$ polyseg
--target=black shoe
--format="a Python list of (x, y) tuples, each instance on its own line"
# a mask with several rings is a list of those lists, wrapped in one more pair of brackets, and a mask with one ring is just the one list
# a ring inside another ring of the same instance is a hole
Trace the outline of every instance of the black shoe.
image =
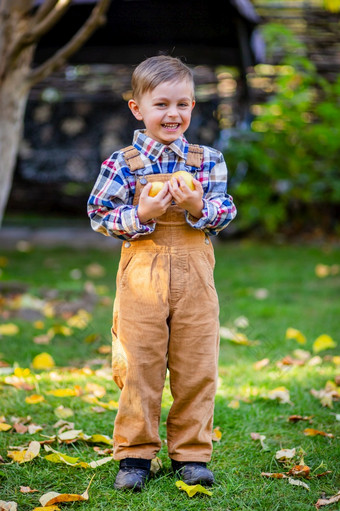
[(183, 482), (189, 485), (203, 484), (204, 485), (210, 486), (214, 484), (215, 480), (212, 472), (206, 467), (206, 463), (202, 462), (178, 462), (172, 459), (172, 467), (174, 471), (178, 473), (180, 477)]
[(129, 489), (137, 492), (142, 490), (150, 474), (150, 470), (151, 460), (127, 458), (120, 461), (120, 468), (115, 479), (114, 488), (118, 490)]

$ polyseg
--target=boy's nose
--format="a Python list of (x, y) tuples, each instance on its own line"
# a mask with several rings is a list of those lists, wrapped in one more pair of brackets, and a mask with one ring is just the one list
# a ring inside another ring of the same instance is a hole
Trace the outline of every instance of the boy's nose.
[(167, 113), (169, 115), (167, 116), (176, 117), (178, 116), (178, 111), (176, 106), (169, 106)]

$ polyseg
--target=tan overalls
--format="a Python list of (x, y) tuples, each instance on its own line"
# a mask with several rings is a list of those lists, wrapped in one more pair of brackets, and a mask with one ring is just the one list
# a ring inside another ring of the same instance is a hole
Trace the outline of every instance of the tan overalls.
[[(214, 258), (213, 248), (210, 240), (202, 231), (194, 229), (186, 222), (184, 210), (172, 204), (165, 214), (157, 219), (157, 224), (154, 233), (123, 243), (120, 262), (117, 275), (117, 289), (114, 307), (112, 335), (113, 339), (113, 378), (122, 390), (114, 428), (114, 456), (117, 461), (126, 458), (138, 458), (153, 459), (161, 447), (159, 429), (162, 395), (167, 368), (170, 376), (170, 385), (173, 401), (167, 420), (167, 444), (169, 457), (177, 461), (210, 461), (212, 449), (212, 432), (214, 401), (217, 381), (219, 338), (219, 306), (213, 278)], [(147, 181), (168, 180), (172, 174), (145, 175)], [(142, 185), (137, 179), (134, 204), (138, 203)], [(139, 154), (136, 149), (135, 166), (140, 165)], [(198, 167), (196, 153), (192, 159)], [(187, 163), (192, 161), (189, 153)]]

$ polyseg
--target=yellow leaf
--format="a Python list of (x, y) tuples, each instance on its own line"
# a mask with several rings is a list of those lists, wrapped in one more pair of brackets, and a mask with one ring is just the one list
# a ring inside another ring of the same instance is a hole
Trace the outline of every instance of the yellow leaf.
[(66, 388), (62, 388), (64, 389), (55, 389), (47, 392), (47, 393), (56, 397), (68, 397), (77, 396), (78, 394), (76, 389)]
[(53, 339), (54, 335), (62, 335), (67, 337), (73, 334), (72, 330), (68, 327), (63, 325), (54, 325), (49, 329), (48, 333)]
[(11, 425), (4, 423), (0, 423), (0, 431), (7, 431), (11, 429), (12, 427)]
[(17, 451), (8, 451), (7, 455), (16, 462), (20, 463), (24, 463), (30, 461), (39, 455), (40, 449), (40, 443), (36, 441), (31, 441), (27, 450)]
[(113, 439), (107, 436), (108, 435), (99, 434), (95, 434), (86, 439), (86, 441), (93, 443), (103, 443), (112, 446), (113, 444)]
[(220, 441), (222, 436), (222, 432), (220, 430), (220, 426), (219, 428), (218, 426), (214, 428), (212, 432), (212, 440), (215, 441), (219, 442)]
[(326, 334), (322, 334), (314, 341), (313, 346), (313, 350), (315, 353), (332, 348), (335, 348), (337, 345), (335, 341), (330, 336)]
[(43, 329), (45, 325), (43, 321), (39, 320), (38, 320), (34, 322), (33, 323), (34, 328), (39, 329), (37, 330), (41, 330)]
[(333, 356), (332, 358), (332, 362), (336, 365), (340, 365), (340, 356)]
[(12, 323), (8, 323), (6, 324), (0, 325), (0, 335), (6, 335), (11, 336), (16, 335), (19, 331), (19, 330), (18, 326)]
[(330, 268), (328, 265), (322, 264), (320, 263), (315, 266), (315, 273), (317, 277), (322, 278), (327, 277), (330, 273)]
[(56, 492), (50, 492), (42, 496), (39, 500), (42, 506), (47, 506), (52, 505), (56, 503), (62, 502), (81, 501), (88, 501), (89, 497), (88, 491), (94, 476), (93, 475), (88, 486), (84, 493), (80, 495), (76, 494), (60, 494)]
[(74, 415), (74, 413), (72, 409), (65, 407), (62, 405), (61, 405), (55, 409), (54, 412), (56, 416), (60, 419), (66, 419)]
[(35, 369), (39, 370), (50, 369), (54, 367), (55, 367), (55, 363), (51, 355), (45, 352), (41, 353), (35, 357), (34, 358), (32, 362), (32, 367)]
[(176, 481), (176, 486), (181, 490), (185, 491), (188, 495), (189, 497), (193, 497), (195, 494), (200, 493), (212, 496), (213, 493), (205, 488), (199, 484), (195, 485), (188, 485), (182, 481)]
[(307, 436), (316, 436), (318, 435), (328, 437), (330, 438), (334, 438), (334, 435), (330, 433), (328, 433), (318, 430), (311, 428), (307, 428), (304, 430), (304, 434)]
[(93, 395), (98, 398), (102, 398), (106, 393), (106, 391), (105, 387), (102, 386), (94, 383), (87, 383), (85, 389), (85, 391)]
[(34, 511), (59, 511), (62, 509), (57, 506), (52, 505), (52, 506), (37, 507), (32, 510)]
[(240, 402), (237, 400), (232, 400), (227, 406), (232, 409), (239, 409), (240, 407)]
[(297, 341), (298, 343), (302, 344), (306, 344), (306, 337), (298, 330), (294, 328), (290, 327), (286, 329), (286, 339), (293, 339)]
[(162, 461), (157, 457), (156, 457), (151, 460), (151, 465), (150, 470), (152, 475), (154, 475), (161, 469), (163, 465), (162, 466)]
[(30, 369), (28, 368), (23, 369), (25, 368), (16, 367), (14, 371), (14, 375), (18, 377), (19, 378), (23, 378), (27, 377), (31, 375)]
[(81, 329), (85, 329), (92, 317), (86, 310), (82, 309), (80, 309), (76, 314), (68, 319), (67, 324), (72, 327)]
[(45, 398), (41, 395), (35, 394), (30, 395), (32, 396), (28, 396), (25, 398), (25, 402), (28, 404), (36, 404), (45, 401)]

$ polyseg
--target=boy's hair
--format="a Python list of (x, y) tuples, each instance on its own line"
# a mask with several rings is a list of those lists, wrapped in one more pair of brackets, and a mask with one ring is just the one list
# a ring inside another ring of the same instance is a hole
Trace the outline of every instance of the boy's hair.
[(132, 94), (133, 98), (138, 99), (146, 92), (154, 90), (160, 83), (187, 80), (192, 83), (193, 93), (194, 96), (194, 83), (193, 74), (190, 68), (186, 65), (178, 58), (165, 55), (161, 55), (148, 58), (139, 64), (135, 69), (132, 75), (131, 86), (132, 84)]

